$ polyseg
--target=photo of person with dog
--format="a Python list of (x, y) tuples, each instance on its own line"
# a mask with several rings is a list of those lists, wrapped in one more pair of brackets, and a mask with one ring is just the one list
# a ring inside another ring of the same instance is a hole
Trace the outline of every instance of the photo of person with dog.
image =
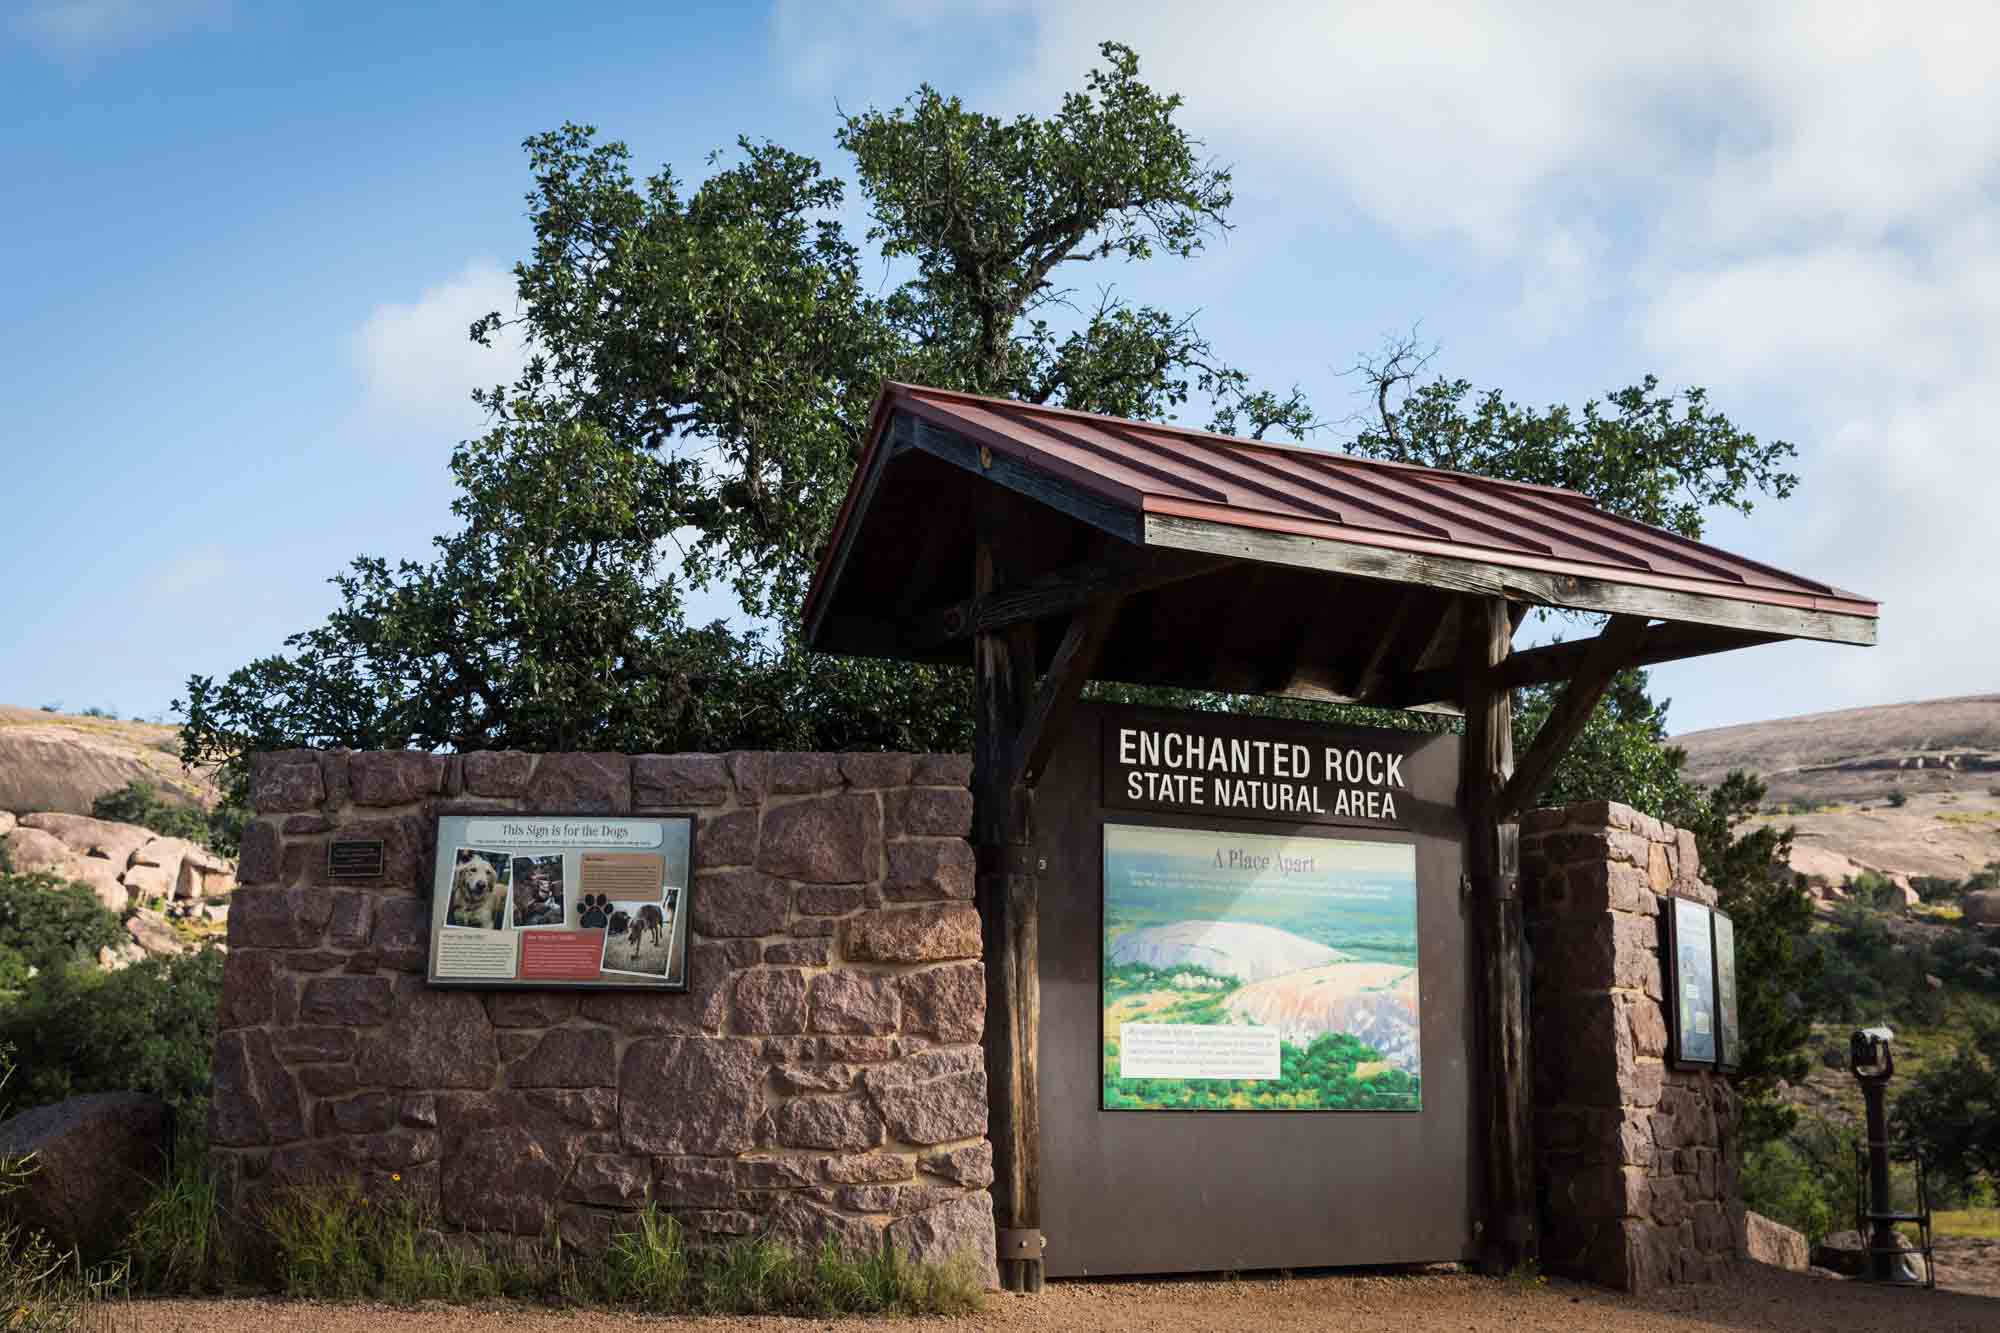
[(564, 856), (558, 855), (515, 856), (512, 861), (512, 921), (515, 928), (562, 927), (566, 924)]
[(601, 960), (602, 971), (632, 974), (664, 979), (670, 975), (673, 953), (674, 927), (672, 905), (677, 902), (678, 890), (668, 890), (665, 901), (615, 901), (610, 904)]
[(461, 846), (456, 852), (445, 926), (489, 930), (504, 930), (508, 925), (508, 909), (513, 861), (508, 853)]

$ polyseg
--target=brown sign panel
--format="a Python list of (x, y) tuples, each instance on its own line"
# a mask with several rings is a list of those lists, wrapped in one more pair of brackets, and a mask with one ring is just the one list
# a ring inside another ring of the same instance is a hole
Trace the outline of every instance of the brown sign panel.
[(382, 877), (385, 869), (385, 841), (380, 839), (338, 839), (329, 843), (327, 873), (330, 880), (371, 879)]
[(1223, 715), (1105, 714), (1100, 743), (1103, 804), (1114, 809), (1310, 823), (1404, 828), (1413, 812), (1408, 758), (1433, 738), (1425, 733), (1302, 726), (1297, 722)]

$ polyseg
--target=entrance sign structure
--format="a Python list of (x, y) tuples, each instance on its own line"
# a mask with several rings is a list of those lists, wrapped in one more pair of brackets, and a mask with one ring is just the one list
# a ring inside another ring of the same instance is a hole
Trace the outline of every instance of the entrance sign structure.
[[(1486, 1265), (1508, 1269), (1537, 1255), (1517, 815), (1529, 807), (1618, 671), (1793, 638), (1872, 645), (1877, 603), (1612, 514), (1562, 490), (893, 383), (876, 400), (863, 455), (806, 602), (807, 644), (831, 653), (972, 666), (975, 675), (974, 838), (988, 990), (985, 1044), (1002, 1285), (1036, 1291), (1042, 1283), (1039, 909), (1032, 798), (1088, 679), (1457, 713), (1465, 718), (1458, 792), (1475, 949), (1475, 1147), (1484, 1184), (1476, 1229)], [(1535, 606), (1608, 614), (1596, 636), (1511, 652), (1514, 630)], [(1525, 755), (1513, 755), (1510, 690), (1557, 681), (1565, 688)]]

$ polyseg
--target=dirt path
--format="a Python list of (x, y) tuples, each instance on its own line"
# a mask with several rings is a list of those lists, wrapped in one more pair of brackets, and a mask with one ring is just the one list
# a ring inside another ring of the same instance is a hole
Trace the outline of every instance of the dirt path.
[(958, 1320), (820, 1320), (717, 1318), (676, 1321), (591, 1311), (558, 1313), (514, 1308), (397, 1310), (374, 1306), (326, 1306), (268, 1301), (148, 1302), (131, 1307), (103, 1333), (300, 1333), (593, 1333), (674, 1323), (678, 1327), (794, 1333), (809, 1326), (851, 1333), (943, 1327), (1003, 1330), (1367, 1330), (1450, 1330), (1454, 1333), (1525, 1333), (1529, 1330), (1603, 1330), (1607, 1333), (1748, 1329), (1806, 1333), (1835, 1329), (1986, 1333), (2000, 1328), (2000, 1299), (1945, 1291), (1893, 1290), (1756, 1268), (1728, 1287), (1680, 1288), (1643, 1301), (1554, 1279), (1538, 1286), (1461, 1275), (1339, 1276), (1232, 1281), (1164, 1280), (1095, 1283), (1059, 1282), (1040, 1298), (991, 1297), (984, 1313)]

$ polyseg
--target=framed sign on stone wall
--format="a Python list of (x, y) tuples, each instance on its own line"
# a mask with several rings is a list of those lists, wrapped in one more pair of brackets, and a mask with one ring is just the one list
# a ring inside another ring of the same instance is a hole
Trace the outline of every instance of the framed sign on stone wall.
[(1670, 1052), (1675, 1066), (1711, 1068), (1717, 1063), (1718, 1039), (1715, 937), (1710, 906), (1690, 899), (1675, 897), (1668, 899), (1669, 910), (1664, 915), (1667, 931), (1668, 1010), (1672, 1020)]
[(581, 814), (496, 812), (439, 818), (427, 976), (431, 985), (451, 987), (686, 990), (688, 985), (687, 942), (693, 859), (693, 816), (628, 817)]
[(1736, 957), (1732, 919), (1719, 909), (1711, 911), (1713, 938), (1717, 1048), (1717, 1067), (1727, 1072), (1735, 1072), (1742, 1063), (1742, 1041), (1736, 979)]
[(1422, 1111), (1416, 853), (1413, 842), (1110, 823), (1103, 827), (1103, 1111)]

